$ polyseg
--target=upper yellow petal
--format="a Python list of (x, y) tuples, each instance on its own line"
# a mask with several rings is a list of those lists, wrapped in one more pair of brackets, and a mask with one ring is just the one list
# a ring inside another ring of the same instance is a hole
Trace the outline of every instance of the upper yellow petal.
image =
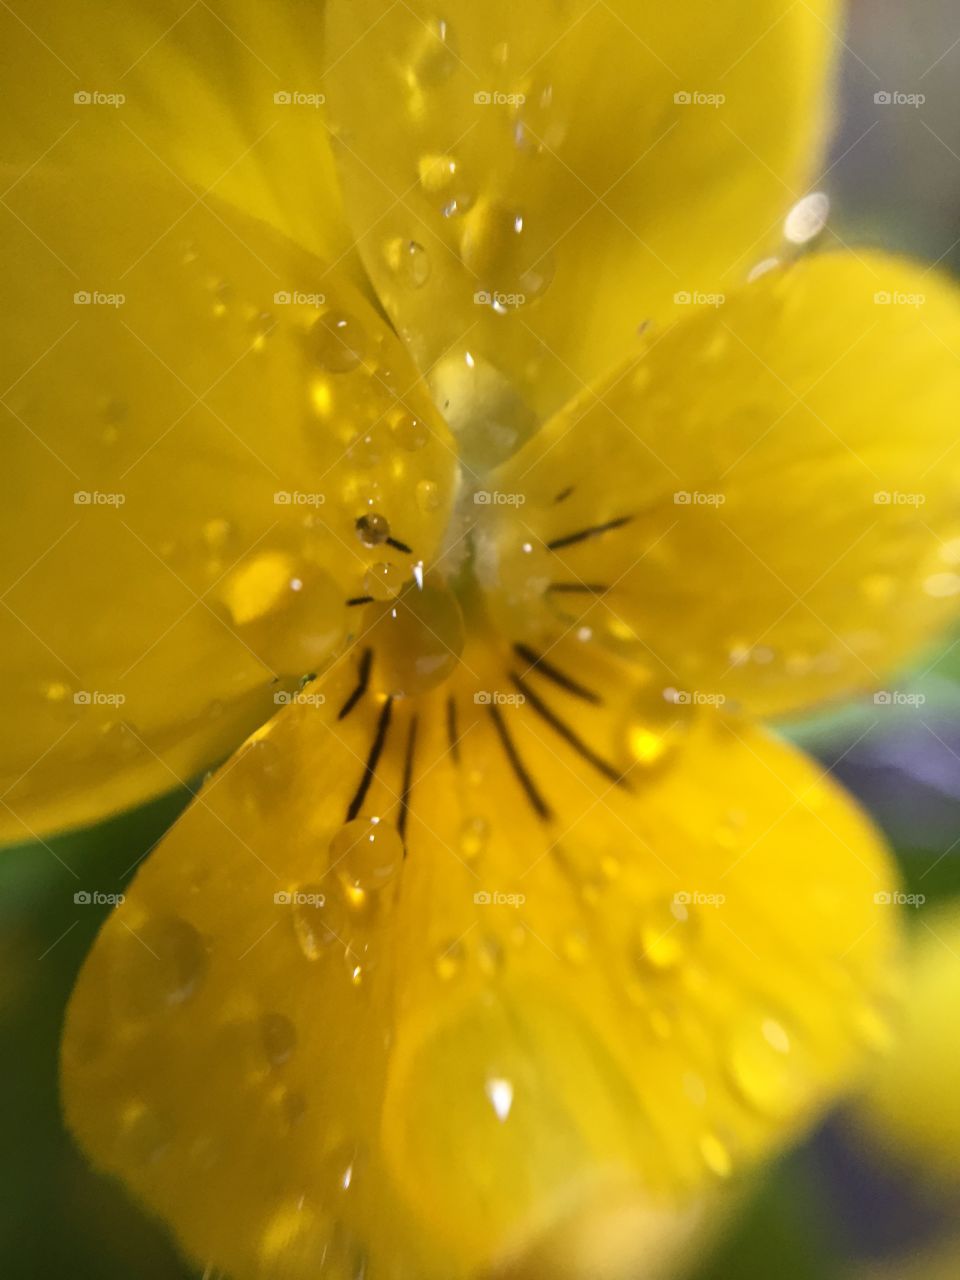
[(236, 1277), (311, 1277), (324, 1256), (332, 1267), (365, 1258), (370, 1273), (457, 1277), (503, 1261), (579, 1207), (605, 1197), (645, 1205), (665, 1244), (682, 1213), (793, 1135), (853, 1079), (888, 998), (896, 915), (875, 901), (894, 875), (873, 830), (843, 796), (797, 753), (739, 722), (699, 713), (655, 766), (631, 757), (632, 728), (619, 701), (630, 672), (571, 643), (543, 663), (489, 641), (468, 647), (456, 673), (444, 681), (443, 653), (456, 645), (450, 603), (428, 587), (369, 619), (362, 645), (260, 733), (211, 781), (144, 868), (89, 958), (70, 1008), (62, 1080), (68, 1122), (98, 1164), (118, 1174), (170, 1223), (188, 1253)]
[(276, 0), (267, 11), (253, 0), (213, 0), (192, 4), (184, 0), (95, 0), (88, 4), (49, 0), (40, 5), (14, 0), (0, 7), (0, 45), (4, 50), (5, 111), (0, 126), (0, 161), (23, 170), (42, 160), (75, 170), (78, 187), (93, 183), (91, 169), (109, 163), (121, 171), (143, 170), (159, 181), (175, 178), (191, 187), (193, 200), (208, 193), (266, 221), (361, 283), (364, 277), (343, 214), (324, 120), (318, 62), (324, 6)]
[(740, 702), (759, 714), (781, 713), (853, 690), (875, 686), (954, 614), (960, 589), (957, 561), (960, 529), (960, 459), (954, 422), (960, 395), (960, 307), (955, 286), (909, 263), (872, 253), (810, 256), (763, 276), (714, 308), (704, 308), (664, 332), (569, 405), (486, 483), (489, 532), (477, 561), (511, 627), (542, 645), (573, 628), (588, 626), (599, 639), (627, 650), (685, 696)]
[[(17, 184), (3, 212), (2, 314), (3, 466), (0, 470), (0, 642), (7, 665), (0, 774), (0, 837), (16, 839), (93, 819), (173, 786), (225, 755), (275, 708), (274, 697), (298, 677), (322, 669), (351, 627), (348, 597), (384, 590), (435, 549), (446, 521), (456, 461), (447, 434), (397, 339), (351, 285), (289, 241), (222, 204), (199, 204), (179, 187), (101, 173), (90, 185), (37, 167)], [(420, 484), (427, 501), (410, 501)]]
[(333, 0), (328, 6), (326, 85), (347, 203), (371, 279), (422, 369), (433, 368), (437, 387), (444, 393), (449, 367), (468, 351), (513, 385), (534, 415), (552, 412), (628, 350), (641, 323), (672, 310), (676, 292), (730, 288), (777, 242), (785, 213), (806, 190), (824, 128), (827, 74), (838, 46), (834, 1), (748, 0), (732, 12), (707, 0), (665, 6), (655, 0), (522, 4), (512, 0), (432, 6), (421, 0), (386, 7), (378, 0)]

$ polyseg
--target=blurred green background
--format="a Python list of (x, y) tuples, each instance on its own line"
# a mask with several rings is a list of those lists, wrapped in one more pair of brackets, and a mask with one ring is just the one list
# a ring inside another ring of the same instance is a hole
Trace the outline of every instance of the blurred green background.
[[(57, 1058), (62, 1015), (72, 984), (108, 908), (74, 903), (77, 891), (119, 892), (189, 798), (185, 790), (94, 829), (7, 852), (0, 861), (0, 1006), (5, 1144), (0, 1177), (0, 1274), (6, 1277), (72, 1276), (84, 1280), (182, 1280), (190, 1276), (163, 1229), (145, 1218), (118, 1187), (89, 1172), (62, 1129), (57, 1104)], [(843, 66), (839, 129), (822, 187), (832, 194), (833, 225), (848, 242), (881, 241), (960, 273), (960, 9), (955, 0), (871, 0), (852, 5)], [(907, 1274), (908, 1260), (945, 1247), (944, 1276), (960, 1273), (960, 1244), (951, 1259), (950, 1222), (957, 1223), (960, 1189), (930, 1190), (907, 1168), (891, 1169), (852, 1138), (842, 1115), (762, 1178), (738, 1218), (698, 1271), (695, 1280), (778, 1276), (778, 1280), (890, 1280)], [(960, 856), (951, 847), (960, 837), (960, 640), (948, 639), (891, 687), (924, 693), (923, 708), (882, 713), (870, 701), (789, 730), (863, 799), (897, 848), (907, 888), (935, 903), (960, 892)], [(925, 94), (922, 109), (877, 110), (873, 94), (883, 90)]]

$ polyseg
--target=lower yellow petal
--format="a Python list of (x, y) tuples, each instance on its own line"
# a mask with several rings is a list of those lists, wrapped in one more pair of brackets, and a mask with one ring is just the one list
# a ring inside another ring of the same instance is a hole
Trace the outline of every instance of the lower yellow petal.
[[(92, 186), (39, 168), (21, 180), (3, 216), (2, 473), (0, 477), (0, 641), (7, 667), (0, 774), (0, 838), (16, 840), (93, 819), (171, 787), (224, 756), (269, 714), (298, 677), (321, 670), (355, 625), (346, 600), (405, 580), (420, 557), (432, 555), (445, 524), (455, 465), (447, 434), (399, 343), (356, 291), (318, 260), (229, 207), (198, 205), (175, 184), (138, 183), (103, 172)], [(429, 501), (410, 501), (421, 485)]]
[(811, 256), (767, 274), (714, 307), (649, 338), (646, 347), (572, 402), (484, 485), (489, 534), (478, 560), (510, 628), (542, 646), (578, 627), (667, 671), (668, 683), (687, 696), (740, 702), (756, 714), (780, 713), (858, 689), (876, 686), (955, 614), (960, 590), (960, 451), (956, 444), (955, 407), (960, 399), (960, 302), (952, 284), (907, 262), (872, 253)]
[(456, 674), (445, 678), (443, 654), (457, 648), (452, 603), (428, 587), (367, 618), (362, 645), (252, 740), (211, 781), (142, 871), (89, 958), (71, 1005), (62, 1060), (68, 1123), (99, 1166), (114, 1172), (172, 1225), (188, 1255), (245, 1277), (314, 1275), (321, 1257), (343, 1268), (365, 1259), (370, 1273), (454, 1277), (506, 1262), (568, 1214), (603, 1199), (643, 1205), (663, 1245), (683, 1215), (790, 1138), (857, 1076), (868, 1039), (889, 1002), (896, 919), (874, 896), (891, 888), (892, 869), (869, 823), (797, 753), (741, 723), (701, 712), (661, 736), (660, 759), (632, 755), (637, 723), (620, 702), (631, 673), (562, 647), (547, 662), (491, 643), (468, 646)]

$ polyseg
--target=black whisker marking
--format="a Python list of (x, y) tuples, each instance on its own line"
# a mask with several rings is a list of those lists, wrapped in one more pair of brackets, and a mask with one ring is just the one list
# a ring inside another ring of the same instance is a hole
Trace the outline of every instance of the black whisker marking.
[(598, 595), (606, 594), (611, 589), (609, 585), (592, 583), (549, 583), (546, 589), (553, 592), (569, 594), (584, 593)]
[(392, 697), (387, 697), (380, 714), (374, 739), (369, 752), (362, 777), (355, 794), (347, 810), (346, 822), (353, 821), (359, 814), (375, 774), (378, 762), (386, 740), (391, 718), (392, 704)]
[(343, 720), (352, 710), (367, 690), (373, 659), (373, 652), (371, 648), (367, 648), (362, 652), (358, 670), (358, 683), (341, 708), (338, 714), (338, 720)]
[(415, 713), (411, 719), (408, 732), (398, 824), (398, 831), (404, 843), (404, 857), (406, 857), (406, 828), (410, 805), (410, 797), (412, 789), (414, 757), (418, 724), (418, 717)]
[(405, 554), (412, 554), (412, 548), (408, 545), (400, 540), (392, 536), (388, 536), (385, 540), (385, 544)]
[(514, 646), (515, 653), (529, 664), (530, 668), (535, 670), (569, 693), (595, 705), (603, 704), (600, 695), (564, 673), (527, 645), (518, 642)]
[(558, 504), (564, 501), (574, 493), (575, 485), (570, 485), (556, 495), (553, 500), (554, 504)]
[(374, 597), (369, 595), (348, 598), (345, 604), (349, 607), (353, 607), (366, 604), (373, 601)]
[(535, 712), (551, 726), (583, 759), (614, 784), (629, 790), (625, 774), (600, 756), (581, 739), (577, 733), (561, 720), (519, 676), (511, 671), (510, 676), (511, 681)]
[(634, 518), (631, 514), (613, 519), (601, 524), (587, 527), (570, 534), (559, 537), (547, 543), (547, 550), (557, 550), (589, 539), (624, 526)]
[(552, 817), (552, 811), (540, 793), (528, 771), (521, 760), (515, 745), (508, 732), (499, 708), (495, 703), (488, 703), (488, 709), (508, 760), (527, 797), (538, 816), (545, 820)]
[(454, 695), (450, 694), (447, 701), (447, 709), (446, 719), (449, 749), (455, 765), (460, 765), (460, 758), (459, 739), (457, 727), (457, 713)]

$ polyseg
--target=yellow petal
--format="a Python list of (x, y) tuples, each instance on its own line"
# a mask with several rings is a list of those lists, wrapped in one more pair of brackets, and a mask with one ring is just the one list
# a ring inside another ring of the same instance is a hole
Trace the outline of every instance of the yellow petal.
[(811, 256), (765, 275), (728, 299), (651, 338), (644, 349), (570, 404), (488, 482), (481, 496), (491, 530), (477, 559), (512, 629), (543, 645), (576, 626), (666, 669), (669, 685), (693, 699), (740, 701), (756, 713), (778, 713), (859, 688), (875, 686), (955, 612), (960, 583), (956, 567), (960, 529), (960, 450), (956, 448), (955, 407), (960, 397), (960, 308), (956, 289), (935, 275), (888, 256)]
[[(322, 669), (353, 625), (344, 601), (372, 589), (383, 592), (435, 547), (445, 523), (454, 465), (448, 438), (399, 343), (355, 290), (308, 253), (227, 207), (198, 205), (175, 185), (138, 184), (103, 174), (88, 185), (36, 169), (7, 198), (13, 213), (3, 215), (3, 465), (0, 477), (0, 645), (8, 665), (3, 730), (0, 833), (9, 840), (89, 820), (164, 790), (225, 755), (275, 708), (274, 696), (298, 676)], [(429, 502), (410, 501), (419, 484), (427, 486)]]
[(955, 1014), (960, 998), (960, 908), (954, 903), (932, 911), (915, 895), (900, 895), (901, 908), (917, 915), (906, 979), (905, 1022), (891, 1058), (883, 1066), (858, 1116), (865, 1131), (890, 1161), (912, 1163), (924, 1178), (955, 1186), (960, 1178), (960, 1109), (954, 1088), (960, 1068), (960, 1035)]
[(433, 367), (439, 386), (467, 352), (516, 389), (538, 417), (553, 411), (630, 349), (639, 325), (673, 311), (675, 293), (732, 288), (779, 240), (785, 214), (805, 191), (824, 126), (827, 74), (836, 44), (836, 4), (760, 0), (738, 5), (735, 15), (707, 2), (664, 5), (651, 0), (520, 5), (511, 0), (431, 6), (419, 0), (385, 8), (378, 0), (331, 0), (327, 30), (328, 108), (338, 136), (337, 159), (365, 263), (381, 297), (421, 368)]
[(144, 868), (92, 953), (71, 1003), (62, 1065), (68, 1123), (98, 1165), (117, 1174), (173, 1227), (188, 1255), (246, 1277), (315, 1275), (318, 1259), (449, 1280), (500, 1262), (586, 1203), (644, 1203), (653, 1250), (699, 1202), (788, 1139), (856, 1075), (864, 1027), (884, 1015), (896, 917), (873, 897), (891, 886), (891, 868), (869, 823), (795, 751), (740, 723), (693, 712), (654, 764), (636, 762), (624, 700), (630, 672), (568, 644), (543, 665), (486, 639), (468, 648), (456, 673), (445, 678), (445, 656), (457, 647), (454, 602), (431, 585), (367, 619), (361, 645), (254, 738), (211, 782)]
[(6, 104), (0, 134), (3, 161), (22, 169), (41, 161), (77, 168), (77, 184), (89, 185), (91, 167), (109, 161), (125, 172), (145, 171), (156, 180), (176, 179), (213, 194), (264, 220), (360, 280), (362, 272), (345, 225), (322, 108), (318, 59), (324, 7), (279, 0), (267, 13), (251, 0), (189, 4), (176, 0), (100, 0), (84, 5), (58, 0), (35, 5), (16, 0), (0, 7), (0, 42), (5, 50)]

